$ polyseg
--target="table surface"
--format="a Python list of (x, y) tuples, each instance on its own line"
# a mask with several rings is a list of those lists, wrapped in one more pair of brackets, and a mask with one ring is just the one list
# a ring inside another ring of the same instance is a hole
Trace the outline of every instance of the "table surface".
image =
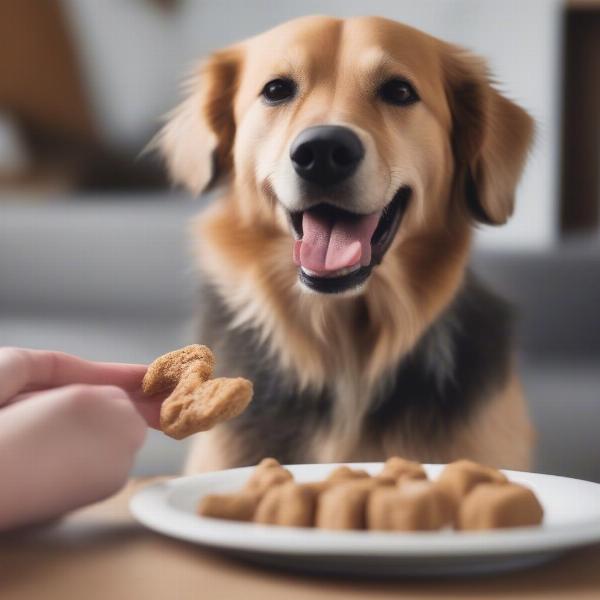
[(8, 600), (137, 599), (151, 600), (160, 598), (187, 599), (301, 600), (307, 598), (330, 599), (377, 598), (445, 599), (491, 599), (511, 597), (576, 600), (600, 597), (600, 545), (579, 550), (544, 566), (525, 571), (497, 576), (455, 579), (377, 581), (296, 575), (253, 566), (205, 549), (158, 535), (137, 524), (129, 514), (127, 501), (135, 491), (152, 480), (131, 481), (120, 493), (105, 501), (75, 512), (66, 518), (43, 528), (12, 533), (0, 537), (0, 598)]

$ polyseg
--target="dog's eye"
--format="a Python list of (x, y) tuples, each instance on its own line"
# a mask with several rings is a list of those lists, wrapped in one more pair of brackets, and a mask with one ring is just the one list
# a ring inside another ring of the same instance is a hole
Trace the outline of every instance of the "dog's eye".
[(296, 92), (296, 85), (292, 80), (280, 78), (268, 82), (263, 88), (261, 94), (266, 101), (271, 104), (277, 104), (293, 97)]
[(387, 81), (380, 86), (378, 90), (378, 94), (381, 99), (388, 103), (400, 106), (405, 106), (417, 102), (420, 98), (412, 85), (405, 80), (395, 78)]

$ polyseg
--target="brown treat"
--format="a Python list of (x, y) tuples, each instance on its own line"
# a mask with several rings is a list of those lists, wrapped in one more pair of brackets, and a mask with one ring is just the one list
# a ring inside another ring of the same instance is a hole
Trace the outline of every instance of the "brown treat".
[(313, 527), (315, 519), (315, 514), (318, 492), (311, 484), (299, 484), (289, 481), (281, 485), (277, 485), (269, 489), (262, 498), (257, 508), (254, 519), (256, 523), (301, 527)]
[(424, 480), (428, 478), (425, 471), (420, 463), (403, 459), (399, 457), (390, 457), (385, 463), (381, 473), (382, 476), (392, 477), (397, 480)]
[(262, 495), (272, 488), (293, 480), (292, 476), (287, 470), (282, 468), (283, 469), (272, 469), (267, 472), (265, 472), (263, 476), (253, 484), (253, 487), (249, 488), (256, 491)]
[(504, 474), (494, 468), (482, 465), (469, 460), (460, 460), (449, 464), (444, 468), (437, 480), (437, 484), (457, 505), (476, 486), (482, 483), (496, 483), (500, 484), (509, 482)]
[(252, 521), (260, 498), (259, 494), (248, 492), (238, 492), (240, 493), (221, 495), (207, 495), (200, 501), (197, 511), (199, 515), (207, 517), (240, 521)]
[(394, 486), (394, 480), (381, 480), (373, 478), (361, 478), (357, 480), (347, 481), (333, 485), (319, 496), (316, 517), (316, 526), (321, 528), (338, 530), (366, 529), (366, 503), (371, 492), (379, 487)]
[(542, 522), (543, 509), (532, 491), (520, 485), (510, 483), (500, 471), (466, 460), (458, 461), (447, 466), (436, 482), (429, 481), (420, 464), (395, 457), (388, 460), (380, 475), (371, 477), (364, 471), (343, 466), (335, 469), (325, 480), (305, 483), (294, 482), (292, 474), (273, 458), (265, 458), (255, 468), (242, 491), (235, 494), (206, 496), (199, 505), (198, 514), (211, 517), (293, 527), (317, 527), (335, 530), (434, 531), (454, 524), (458, 530), (475, 530), (535, 525)]
[(264, 458), (257, 466), (249, 478), (244, 489), (258, 493), (261, 497), (271, 488), (293, 480), (292, 474), (286, 469), (274, 458)]
[(150, 395), (175, 389), (183, 374), (189, 370), (197, 374), (201, 381), (205, 381), (211, 377), (214, 367), (214, 356), (208, 347), (196, 344), (162, 355), (150, 364), (142, 382), (142, 389), (145, 394)]
[(161, 406), (160, 425), (163, 432), (176, 439), (182, 439), (192, 434), (212, 428), (216, 423), (235, 417), (246, 408), (252, 397), (252, 383), (242, 378), (232, 379), (224, 378), (209, 380), (214, 368), (214, 356), (208, 347), (199, 345), (192, 345), (164, 355), (155, 360), (148, 368), (142, 384), (143, 392), (150, 395), (172, 390)]
[(353, 471), (349, 469), (349, 473), (340, 472), (332, 477), (329, 477), (322, 481), (316, 482), (310, 482), (304, 485), (309, 485), (315, 488), (319, 493), (338, 485), (350, 482), (372, 482), (367, 485), (392, 485), (396, 484), (396, 479), (387, 476), (377, 475), (372, 477), (364, 471), (360, 470)]
[(311, 482), (303, 483), (302, 485), (314, 491), (317, 495), (320, 494), (331, 487), (332, 484), (324, 480), (325, 481)]
[(331, 483), (335, 483), (347, 481), (357, 479), (361, 479), (370, 477), (368, 473), (363, 470), (353, 469), (347, 466), (340, 466), (332, 470), (328, 476), (325, 481)]
[(162, 404), (160, 418), (160, 424), (163, 432), (176, 439), (182, 439), (194, 433), (210, 429), (219, 422), (233, 418), (245, 410), (252, 397), (252, 383), (244, 378), (219, 378), (202, 382), (200, 373), (185, 373), (183, 378), (172, 393)]
[(263, 458), (256, 466), (255, 472), (269, 468), (276, 467), (282, 467), (281, 463), (276, 459), (272, 457)]
[(513, 483), (485, 483), (477, 485), (466, 497), (462, 502), (458, 510), (457, 529), (466, 530), (483, 530), (487, 529), (532, 526), (541, 524), (543, 517), (543, 509), (535, 495), (529, 488)]
[(437, 530), (451, 523), (454, 511), (453, 504), (437, 486), (429, 481), (419, 480), (405, 480), (401, 487), (378, 487), (370, 494), (367, 505), (367, 529), (390, 531), (426, 531)]
[[(380, 474), (370, 478), (376, 486), (391, 486), (398, 485), (398, 481), (392, 477)], [(406, 480), (409, 481), (411, 480)]]

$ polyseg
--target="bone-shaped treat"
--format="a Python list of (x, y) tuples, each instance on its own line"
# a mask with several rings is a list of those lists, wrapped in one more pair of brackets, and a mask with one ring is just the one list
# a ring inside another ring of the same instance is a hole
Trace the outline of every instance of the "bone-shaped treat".
[(408, 460), (398, 457), (390, 457), (385, 463), (381, 475), (391, 477), (399, 481), (406, 480), (426, 480), (427, 476), (425, 471), (420, 463)]
[(200, 345), (192, 345), (163, 355), (156, 359), (149, 367), (142, 383), (142, 389), (147, 395), (173, 390), (163, 402), (160, 415), (161, 430), (170, 437), (181, 439), (198, 432), (210, 429), (220, 422), (233, 418), (245, 410), (252, 398), (253, 387), (251, 382), (242, 378), (222, 378), (210, 379), (214, 368), (214, 358), (210, 349)]
[[(256, 467), (242, 490), (230, 494), (208, 495), (204, 497), (198, 507), (198, 513), (203, 516), (224, 519), (245, 521), (252, 520), (261, 504), (271, 491), (293, 481), (292, 474), (273, 458), (265, 458)], [(275, 517), (274, 513), (273, 500), (269, 500), (261, 514), (274, 516), (263, 516), (259, 522), (264, 522)], [(283, 517), (294, 519), (297, 524), (298, 516), (294, 514), (288, 517), (288, 512), (284, 509), (282, 513)]]
[(343, 465), (332, 470), (327, 477), (319, 481), (294, 481), (292, 473), (273, 458), (264, 458), (250, 475), (242, 489), (229, 494), (203, 496), (198, 506), (198, 514), (204, 517), (217, 518), (291, 527), (313, 527), (331, 530), (364, 530), (396, 532), (435, 531), (443, 529), (476, 530), (539, 525), (543, 519), (543, 508), (533, 492), (524, 486), (509, 482), (501, 471), (469, 460), (460, 460), (446, 466), (438, 478), (430, 481), (422, 464), (397, 457), (391, 457), (378, 474), (372, 475), (363, 470)]
[(482, 465), (472, 461), (462, 459), (449, 464), (442, 471), (437, 481), (440, 488), (457, 504), (461, 502), (476, 486), (486, 483), (490, 483), (505, 484), (509, 481), (503, 473), (491, 467)]
[(478, 530), (539, 525), (543, 518), (543, 509), (539, 501), (531, 490), (521, 485), (513, 483), (485, 483), (477, 486), (467, 495), (460, 507), (457, 522), (457, 529), (464, 530)]
[(367, 477), (350, 479), (337, 484), (324, 491), (319, 498), (316, 516), (316, 526), (326, 529), (339, 530), (366, 529), (366, 506), (370, 494), (379, 487), (394, 486), (395, 483), (393, 479), (378, 477)]
[(437, 530), (452, 523), (454, 512), (454, 506), (452, 501), (433, 483), (422, 479), (418, 480), (404, 480), (398, 487), (385, 488), (381, 487), (377, 489), (370, 495), (367, 507), (367, 523), (369, 529), (378, 530), (405, 531), (420, 531)]
[(312, 527), (314, 523), (316, 507), (319, 493), (318, 488), (310, 484), (299, 484), (291, 481), (282, 484), (273, 486), (267, 491), (258, 505), (254, 518), (255, 522), (263, 524), (272, 524), (285, 526), (306, 527)]

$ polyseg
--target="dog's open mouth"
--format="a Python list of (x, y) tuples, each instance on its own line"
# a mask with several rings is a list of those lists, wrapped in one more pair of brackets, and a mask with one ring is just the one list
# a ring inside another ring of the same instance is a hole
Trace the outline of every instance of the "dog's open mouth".
[(381, 211), (365, 215), (353, 213), (328, 204), (320, 204), (306, 211), (291, 213), (290, 220), (296, 237), (293, 254), (294, 262), (299, 268), (299, 277), (303, 284), (316, 291), (323, 293), (339, 293), (359, 286), (367, 280), (374, 266), (381, 262), (395, 235), (406, 209), (411, 192), (409, 187), (403, 186), (398, 191), (388, 205)]

